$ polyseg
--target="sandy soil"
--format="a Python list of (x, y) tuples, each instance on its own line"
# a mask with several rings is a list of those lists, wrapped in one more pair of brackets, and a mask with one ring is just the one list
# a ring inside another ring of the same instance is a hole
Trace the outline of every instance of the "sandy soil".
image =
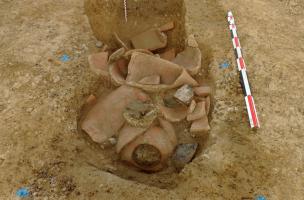
[[(173, 174), (169, 182), (161, 178), (162, 174), (140, 175), (136, 174), (132, 177), (121, 177), (114, 175), (118, 169), (106, 157), (103, 149), (77, 130), (77, 121), (80, 109), (85, 98), (99, 87), (102, 81), (88, 70), (87, 55), (98, 50), (95, 46), (96, 42), (85, 14), (82, 0), (49, 1), (45, 0), (0, 0), (0, 92), (0, 200), (17, 199), (15, 192), (19, 187), (29, 187), (32, 193), (28, 199), (161, 199), (252, 199), (260, 193), (269, 199), (279, 200), (284, 199), (297, 200), (304, 199), (304, 158), (303, 154), (304, 106), (302, 99), (304, 86), (301, 82), (304, 71), (304, 37), (304, 2), (299, 0), (243, 0), (227, 1), (205, 0), (185, 0), (185, 34), (195, 33), (204, 57), (204, 72), (213, 78), (216, 86), (216, 91), (209, 144), (180, 174)], [(225, 17), (227, 9), (233, 9), (244, 54), (248, 67), (248, 72), (260, 119), (262, 128), (255, 132), (249, 129), (242, 91), (239, 85), (231, 42)], [(219, 64), (226, 60), (230, 62), (229, 69), (220, 69)], [(72, 59), (67, 62), (61, 62), (60, 57), (67, 53)], [(151, 183), (150, 179), (160, 182)]]

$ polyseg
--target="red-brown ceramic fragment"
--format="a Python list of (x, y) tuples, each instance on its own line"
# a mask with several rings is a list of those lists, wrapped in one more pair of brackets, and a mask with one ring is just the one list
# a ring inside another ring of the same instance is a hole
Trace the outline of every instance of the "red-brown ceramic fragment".
[(201, 60), (202, 58), (200, 48), (199, 50), (198, 45), (193, 35), (190, 35), (187, 40), (186, 47), (181, 53), (177, 54), (176, 58), (172, 61), (175, 63), (179, 65), (184, 67), (191, 75), (196, 75), (199, 71), (201, 68)]
[(176, 52), (174, 48), (170, 48), (172, 49), (167, 50), (164, 52), (160, 54), (160, 58), (170, 61), (171, 61), (175, 58), (176, 54)]
[(119, 132), (118, 141), (117, 140), (116, 151), (117, 153), (121, 153), (119, 152), (128, 144), (134, 140), (139, 136), (145, 132), (146, 130), (145, 128), (133, 127), (126, 123), (121, 129)]
[(174, 29), (175, 26), (173, 21), (169, 22), (159, 27), (160, 31), (164, 32)]
[(195, 108), (193, 112), (192, 113), (187, 115), (187, 121), (192, 121), (197, 120), (206, 116), (205, 103), (204, 101), (197, 103)]
[(124, 55), (125, 58), (130, 59), (133, 53), (136, 52), (144, 53), (150, 55), (154, 56), (154, 54), (150, 51), (146, 49), (131, 49), (133, 50), (128, 50)]
[(156, 85), (160, 84), (160, 76), (158, 75), (153, 75), (145, 77), (139, 81), (140, 84), (149, 85)]
[(89, 134), (93, 141), (100, 143), (104, 142), (109, 138), (116, 134), (120, 128), (121, 128), (125, 121), (122, 114), (126, 106), (132, 101), (136, 100), (140, 100), (144, 101), (150, 99), (147, 95), (138, 89), (126, 86), (122, 86), (117, 89), (104, 98), (102, 99), (98, 99), (98, 101), (90, 111), (89, 111), (81, 125), (82, 129)]
[[(134, 52), (129, 63), (128, 68), (128, 75), (126, 79), (126, 84), (132, 86), (141, 88), (144, 90), (153, 92), (177, 87), (186, 84), (193, 86), (197, 86), (198, 84), (183, 68), (173, 63), (157, 57), (137, 52)], [(144, 85), (138, 82), (147, 76), (159, 75), (161, 81), (159, 85)]]
[(167, 107), (161, 105), (159, 108), (160, 108), (160, 111), (163, 115), (165, 119), (171, 122), (179, 122), (186, 118), (187, 114), (187, 112), (188, 108), (185, 106), (180, 106), (175, 108), (171, 108)]
[(168, 121), (164, 119), (159, 118), (160, 127), (161, 127), (165, 130), (168, 135), (171, 142), (173, 146), (177, 145), (177, 139), (173, 125)]
[(201, 67), (201, 53), (199, 49), (200, 48), (186, 47), (186, 49), (182, 52), (178, 54), (177, 54), (176, 58), (171, 61), (183, 67), (192, 75), (196, 75)]
[(191, 126), (190, 131), (192, 133), (197, 133), (199, 132), (204, 133), (210, 130), (210, 128), (207, 116), (206, 116), (202, 118), (194, 121), (193, 122)]
[(196, 101), (193, 99), (190, 104), (188, 110), (188, 114), (191, 114), (194, 110), (196, 106)]
[(205, 99), (206, 110), (207, 116), (209, 114), (211, 105), (211, 100), (210, 96), (207, 96)]
[(202, 97), (206, 97), (210, 95), (211, 93), (211, 87), (209, 86), (198, 86), (200, 87), (195, 87), (194, 90), (195, 95)]
[(167, 43), (167, 36), (158, 29), (151, 29), (147, 31), (135, 36), (132, 39), (131, 37), (131, 41), (135, 49), (147, 49), (152, 51), (158, 49), (166, 47)]
[(96, 96), (91, 94), (86, 100), (86, 104), (91, 105), (92, 105), (96, 104), (97, 100), (97, 98), (95, 97)]

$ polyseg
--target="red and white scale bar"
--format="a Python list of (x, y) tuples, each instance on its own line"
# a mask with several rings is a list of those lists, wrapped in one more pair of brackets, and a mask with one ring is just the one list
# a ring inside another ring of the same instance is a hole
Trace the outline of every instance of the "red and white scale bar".
[(251, 94), (250, 86), (249, 83), (246, 70), (246, 65), (244, 59), (242, 55), (241, 47), (239, 37), (238, 39), (237, 31), (235, 23), (235, 20), (231, 11), (229, 11), (227, 17), (227, 19), (229, 23), (229, 28), (231, 32), (233, 46), (235, 51), (237, 62), (238, 69), (240, 72), (242, 85), (244, 89), (246, 106), (247, 108), (248, 115), (251, 128), (259, 128), (260, 126), (259, 120), (258, 118), (256, 109), (253, 97)]

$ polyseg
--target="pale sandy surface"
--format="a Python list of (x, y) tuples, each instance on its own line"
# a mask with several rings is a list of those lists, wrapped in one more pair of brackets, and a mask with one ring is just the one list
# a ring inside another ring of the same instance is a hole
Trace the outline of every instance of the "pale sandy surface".
[[(204, 199), (234, 199), (251, 198), (261, 193), (271, 200), (304, 200), (304, 158), (303, 154), (304, 108), (303, 97), (304, 51), (304, 2), (299, 0), (237, 0), (233, 1), (221, 0), (185, 0), (186, 12), (186, 32), (196, 34), (207, 63), (212, 63), (208, 66), (217, 86), (211, 134), (210, 139), (214, 142), (176, 177), (176, 187), (163, 189), (123, 179), (97, 168), (108, 164), (102, 156), (100, 147), (77, 132), (77, 117), (84, 98), (97, 88), (100, 81), (88, 70), (87, 55), (96, 51), (94, 38), (84, 11), (82, 0), (49, 1), (45, 0), (0, 0), (0, 164), (0, 200), (15, 199), (15, 191), (22, 186), (29, 187), (34, 194), (30, 199)], [(243, 96), (239, 86), (232, 48), (225, 17), (227, 9), (233, 9), (248, 68), (248, 72), (261, 122), (262, 128), (256, 132), (249, 131)], [(218, 64), (227, 59), (231, 64), (229, 69), (219, 69)], [(65, 53), (71, 56), (71, 61), (63, 63), (58, 58)]]

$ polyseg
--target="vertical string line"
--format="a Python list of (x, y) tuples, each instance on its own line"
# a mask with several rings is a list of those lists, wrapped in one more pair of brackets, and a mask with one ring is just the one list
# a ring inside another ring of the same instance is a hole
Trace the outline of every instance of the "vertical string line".
[(124, 9), (125, 21), (127, 22), (128, 13), (127, 12), (127, 0), (124, 0)]

